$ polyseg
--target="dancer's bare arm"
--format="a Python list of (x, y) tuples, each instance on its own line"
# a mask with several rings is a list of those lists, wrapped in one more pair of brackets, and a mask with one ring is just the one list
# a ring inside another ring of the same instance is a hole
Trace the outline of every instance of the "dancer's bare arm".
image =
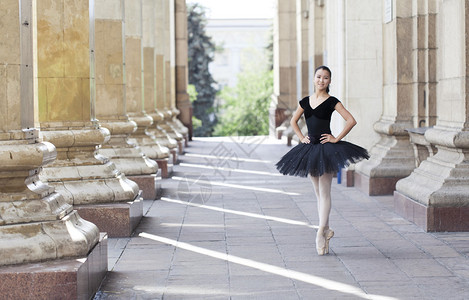
[(290, 124), (292, 127), (297, 136), (298, 136), (301, 143), (310, 143), (309, 137), (307, 136), (305, 137), (302, 133), (298, 125), (298, 121), (301, 117), (302, 113), (303, 115), (304, 110), (299, 104), (298, 107), (296, 111), (294, 113), (291, 119)]
[(340, 102), (336, 104), (335, 109), (344, 119), (346, 121), (343, 129), (341, 133), (336, 137), (332, 135), (328, 134), (323, 134), (321, 138), (321, 143), (328, 143), (326, 142), (336, 143), (346, 136), (357, 123), (355, 119), (351, 113), (344, 107), (342, 103), (340, 103)]

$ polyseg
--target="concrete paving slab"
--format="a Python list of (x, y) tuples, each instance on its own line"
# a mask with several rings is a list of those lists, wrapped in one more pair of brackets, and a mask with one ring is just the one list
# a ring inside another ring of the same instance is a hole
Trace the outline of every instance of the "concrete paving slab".
[[(227, 138), (195, 138), (180, 158), (181, 164), (174, 166), (173, 177), (161, 180), (163, 194), (161, 200), (144, 200), (145, 215), (133, 236), (127, 239), (109, 239), (109, 272), (95, 299), (358, 299), (469, 299), (469, 233), (427, 233), (398, 215), (393, 211), (393, 198), (388, 196), (370, 197), (355, 188), (348, 188), (333, 181), (332, 196), (331, 226), (335, 232), (329, 255), (317, 256), (315, 248), (315, 229), (318, 221), (316, 201), (310, 181), (306, 178), (278, 176), (274, 163), (289, 149), (283, 141), (265, 138), (258, 144), (248, 144), (249, 139)], [(221, 148), (232, 154), (228, 159), (219, 153)], [(223, 165), (230, 165), (231, 170), (218, 170)]]

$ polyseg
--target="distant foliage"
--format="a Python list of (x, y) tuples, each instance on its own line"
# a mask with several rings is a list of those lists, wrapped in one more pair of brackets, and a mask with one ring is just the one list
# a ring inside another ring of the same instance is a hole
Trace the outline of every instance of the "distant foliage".
[[(197, 96), (198, 94), (194, 85), (190, 84), (189, 84), (187, 88), (187, 92), (189, 96), (190, 102), (192, 103), (197, 100)], [(202, 121), (194, 116), (192, 116), (192, 124), (193, 130), (195, 130), (200, 127), (202, 126)]]
[(193, 84), (197, 92), (197, 98), (193, 103), (193, 114), (197, 119), (201, 121), (201, 126), (194, 128), (194, 136), (211, 136), (212, 132), (217, 120), (213, 107), (217, 91), (215, 87), (216, 83), (209, 71), (209, 63), (213, 61), (216, 48), (210, 37), (206, 35), (205, 29), (206, 23), (205, 9), (198, 4), (188, 4), (187, 8), (188, 18), (188, 28), (189, 84)]
[(265, 49), (266, 54), (268, 58), (268, 68), (269, 70), (273, 70), (273, 28), (269, 33), (269, 40), (268, 44)]
[(226, 87), (220, 92), (220, 97), (224, 102), (218, 114), (219, 123), (215, 127), (214, 135), (219, 136), (244, 136), (265, 135), (269, 135), (269, 107), (273, 90), (273, 71), (250, 71), (238, 74), (238, 83), (234, 88)]
[(197, 100), (197, 98), (198, 94), (196, 89), (194, 85), (192, 84), (188, 84), (187, 89), (187, 94), (188, 92), (190, 102), (192, 103)]

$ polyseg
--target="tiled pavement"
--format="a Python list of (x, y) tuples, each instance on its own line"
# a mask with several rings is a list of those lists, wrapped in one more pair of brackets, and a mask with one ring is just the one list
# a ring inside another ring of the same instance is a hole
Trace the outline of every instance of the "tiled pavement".
[(392, 197), (368, 197), (357, 189), (344, 187), (334, 180), (332, 188), (333, 206), (331, 214), (331, 226), (337, 235), (331, 240), (331, 254), (318, 257), (315, 250), (316, 201), (309, 179), (277, 175), (274, 164), (289, 148), (281, 141), (258, 137), (249, 139), (215, 138), (194, 139), (186, 150), (186, 155), (180, 157), (181, 164), (174, 167), (173, 178), (162, 180), (164, 191), (162, 199), (154, 201), (145, 200), (145, 215), (133, 238), (109, 240), (109, 272), (95, 299), (425, 299), (469, 299), (469, 233), (427, 233), (393, 212)]

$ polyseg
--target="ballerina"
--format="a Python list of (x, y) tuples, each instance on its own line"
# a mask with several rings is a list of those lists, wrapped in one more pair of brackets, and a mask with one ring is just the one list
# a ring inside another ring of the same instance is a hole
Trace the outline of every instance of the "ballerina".
[[(335, 233), (329, 226), (329, 217), (331, 209), (331, 185), (334, 174), (351, 163), (355, 163), (365, 158), (370, 158), (367, 150), (357, 145), (342, 140), (357, 123), (353, 116), (342, 104), (339, 100), (329, 94), (329, 87), (331, 80), (331, 70), (326, 66), (320, 66), (315, 71), (314, 79), (315, 93), (302, 99), (290, 122), (293, 129), (301, 142), (284, 155), (276, 165), (279, 172), (285, 175), (307, 177), (311, 179), (317, 199), (319, 221), (319, 225), (316, 237), (316, 248), (319, 256), (329, 253), (329, 241)], [(345, 125), (342, 131), (336, 136), (332, 135), (330, 127), (331, 116), (335, 109), (345, 120)], [(297, 123), (303, 113), (304, 114), (309, 134), (303, 135)]]

